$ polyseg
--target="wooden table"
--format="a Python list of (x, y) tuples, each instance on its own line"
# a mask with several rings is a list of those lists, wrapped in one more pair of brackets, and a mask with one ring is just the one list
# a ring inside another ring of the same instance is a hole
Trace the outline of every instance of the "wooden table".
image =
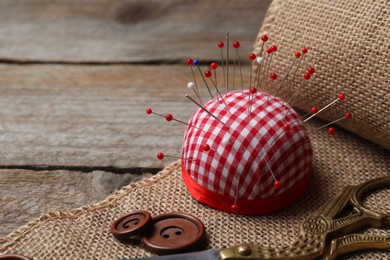
[(173, 160), (156, 160), (156, 153), (160, 151), (174, 155), (180, 155), (181, 140), (186, 126), (167, 122), (161, 118), (145, 115), (145, 108), (150, 107), (163, 114), (171, 113), (185, 122), (197, 107), (184, 98), (187, 82), (191, 80), (190, 69), (183, 64), (187, 57), (194, 57), (207, 62), (220, 59), (220, 52), (215, 43), (225, 38), (225, 32), (230, 30), (231, 40), (239, 40), (242, 47), (240, 51), (245, 74), (249, 73), (247, 58), (270, 1), (237, 0), (191, 1), (168, 0), (160, 1), (125, 1), (99, 0), (93, 1), (5, 0), (0, 2), (0, 139), (2, 146), (0, 154), (0, 236), (5, 235), (43, 212), (73, 208), (101, 200), (114, 190), (142, 177), (155, 173)]

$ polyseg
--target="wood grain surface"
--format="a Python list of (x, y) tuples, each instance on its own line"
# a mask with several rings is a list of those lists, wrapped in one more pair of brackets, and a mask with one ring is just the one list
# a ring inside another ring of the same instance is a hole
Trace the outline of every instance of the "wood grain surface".
[[(101, 200), (114, 190), (139, 178), (145, 172), (154, 173), (176, 159), (156, 160), (156, 153), (162, 151), (167, 154), (180, 156), (180, 148), (185, 126), (154, 116), (147, 116), (144, 109), (151, 107), (162, 114), (169, 113), (186, 122), (197, 107), (184, 98), (184, 94), (188, 91), (186, 84), (192, 79), (190, 69), (183, 64), (187, 57), (199, 58), (203, 65), (208, 61), (221, 59), (216, 43), (225, 39), (225, 33), (229, 30), (232, 40), (240, 40), (241, 61), (247, 60), (247, 54), (251, 51), (258, 30), (271, 0), (190, 1), (172, 0), (100, 0), (88, 1), (66, 0), (5, 0), (0, 2), (0, 122), (0, 206), (0, 236), (5, 235), (42, 213), (60, 209), (69, 209)], [(249, 66), (245, 66), (244, 73), (248, 81)], [(206, 89), (202, 86), (202, 96), (207, 97)]]
[[(182, 138), (186, 126), (175, 122), (168, 122), (163, 118), (145, 114), (147, 106), (162, 114), (171, 113), (179, 119), (187, 121), (197, 107), (183, 96), (188, 92), (186, 85), (191, 76), (189, 68), (184, 65), (143, 66), (139, 65), (80, 66), (58, 65), (54, 66), (40, 65), (29, 66), (3, 65), (0, 69), (1, 80), (0, 87), (0, 141), (2, 145), (0, 157), (3, 166), (76, 166), (130, 168), (134, 167), (161, 168), (174, 159), (160, 161), (156, 159), (156, 154), (161, 151), (167, 154), (180, 156)], [(249, 66), (243, 72), (248, 81)], [(207, 92), (203, 86), (201, 90), (205, 99)]]
[(0, 4), (0, 60), (23, 62), (76, 62), (115, 63), (130, 62), (135, 63), (154, 62), (169, 63), (181, 61), (190, 56), (209, 60), (219, 58), (219, 51), (215, 43), (225, 38), (225, 32), (230, 31), (233, 40), (241, 40), (244, 54), (251, 51), (257, 32), (260, 27), (270, 0), (255, 1), (251, 0), (232, 0), (228, 1), (220, 0), (209, 1), (205, 0), (198, 1), (166, 0), (107, 0), (87, 1), (69, 0), (65, 1), (37, 0), (2, 0)]

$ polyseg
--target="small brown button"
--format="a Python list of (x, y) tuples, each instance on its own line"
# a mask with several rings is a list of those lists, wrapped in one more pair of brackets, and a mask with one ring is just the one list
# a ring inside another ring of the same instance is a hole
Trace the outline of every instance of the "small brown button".
[(181, 213), (170, 213), (159, 215), (152, 220), (152, 225), (141, 238), (145, 248), (151, 252), (159, 255), (186, 252), (197, 249), (200, 245), (205, 236), (205, 230), (204, 226), (200, 220), (192, 215)]
[(14, 254), (6, 254), (4, 255), (0, 255), (0, 259), (3, 260), (31, 260), (33, 259), (22, 255)]
[(117, 219), (112, 223), (111, 227), (111, 231), (115, 238), (122, 241), (126, 241), (131, 237), (136, 235), (141, 234), (148, 228), (151, 221), (151, 216), (149, 212), (142, 210), (138, 210), (140, 211), (135, 211), (122, 216)]

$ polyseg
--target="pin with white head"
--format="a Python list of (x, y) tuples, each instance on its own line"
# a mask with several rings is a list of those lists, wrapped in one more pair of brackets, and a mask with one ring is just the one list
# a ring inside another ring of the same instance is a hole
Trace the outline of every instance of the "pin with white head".
[[(241, 213), (242, 208), (241, 201), (247, 199), (248, 190), (246, 185), (252, 179), (245, 179), (249, 171), (242, 175), (241, 168), (236, 168), (244, 157), (243, 163), (248, 163), (242, 149), (248, 149), (249, 160), (258, 162), (250, 166), (252, 172), (262, 175), (255, 180), (256, 184), (266, 187), (262, 196), (272, 196), (285, 193), (290, 184), (288, 178), (284, 178), (290, 169), (285, 171), (280, 169), (279, 153), (284, 153), (280, 150), (287, 143), (296, 145), (309, 139), (307, 132), (302, 123), (302, 118), (308, 120), (336, 102), (337, 100), (332, 102), (321, 109), (313, 107), (311, 117), (301, 117), (293, 110), (289, 110), (289, 106), (281, 105), (280, 98), (274, 98), (283, 93), (289, 96), (289, 87), (295, 83), (295, 75), (301, 74), (300, 66), (307, 49), (295, 53), (286, 73), (276, 74), (272, 68), (273, 55), (278, 50), (275, 44), (265, 50), (265, 43), (269, 37), (261, 37), (262, 42), (260, 54), (250, 53), (249, 58), (254, 69), (249, 78), (249, 85), (244, 92), (242, 82), (240, 91), (229, 91), (229, 81), (229, 57), (234, 59), (233, 77), (235, 81), (238, 67), (240, 71), (240, 78), (242, 78), (240, 59), (240, 55), (238, 51), (239, 44), (235, 42), (229, 43), (229, 34), (226, 33), (226, 42), (218, 42), (221, 53), (221, 66), (223, 70), (223, 79), (228, 96), (222, 95), (218, 88), (217, 63), (212, 62), (207, 70), (202, 72), (199, 68), (199, 61), (193, 60), (191, 66), (197, 66), (204, 81), (214, 85), (216, 91), (212, 89), (215, 99), (203, 104), (199, 97), (195, 100), (187, 94), (186, 97), (201, 109), (194, 113), (189, 122), (195, 125), (187, 128), (183, 144), (182, 157), (178, 156), (173, 158), (183, 159), (187, 162), (182, 163), (183, 174), (190, 173), (196, 176), (204, 176), (197, 169), (209, 170), (199, 161), (205, 162), (216, 163), (215, 155), (222, 160), (217, 159), (218, 167), (212, 174), (226, 174), (226, 168), (235, 184), (228, 184), (237, 191), (229, 190), (229, 199), (233, 199), (228, 206), (231, 212)], [(278, 112), (278, 116), (285, 113), (284, 123), (282, 119), (272, 130), (277, 132), (270, 132), (261, 128), (256, 129), (257, 133), (250, 132), (253, 125), (262, 125), (255, 120), (260, 120), (262, 112), (266, 113), (270, 107), (275, 107)], [(315, 73), (315, 69), (311, 66), (303, 76), (303, 81), (291, 95), (290, 100), (294, 100), (300, 89)], [(272, 96), (260, 92), (261, 86), (265, 82), (274, 84)], [(335, 128), (329, 126), (343, 119), (339, 118), (320, 128), (329, 127), (328, 134), (335, 134)], [(197, 85), (195, 79), (186, 85), (196, 96), (199, 91), (195, 91)], [(256, 134), (260, 132), (263, 139), (258, 139), (258, 143), (251, 143)], [(163, 115), (167, 121), (176, 121), (172, 114)], [(202, 131), (195, 131), (194, 127), (206, 129), (207, 135)], [(264, 107), (267, 96), (271, 103), (269, 107)], [(296, 134), (304, 137), (294, 143)], [(230, 57), (229, 48), (233, 48), (235, 55)], [(227, 111), (231, 108), (235, 113), (228, 115)], [(248, 99), (241, 97), (242, 93), (248, 95)], [(225, 106), (220, 106), (220, 100), (224, 100)], [(221, 168), (225, 169), (223, 173), (218, 172)], [(339, 94), (338, 101), (344, 98)], [(252, 109), (260, 114), (258, 114), (251, 113)], [(352, 117), (346, 114), (343, 118)], [(163, 153), (160, 158), (167, 157)], [(227, 51), (222, 50), (226, 45)], [(300, 148), (307, 149), (308, 145)], [(242, 111), (242, 104), (246, 106)], [(195, 156), (194, 159), (185, 158)], [(253, 196), (260, 196), (255, 192)], [(252, 147), (246, 146), (248, 142)], [(261, 143), (266, 139), (266, 144)], [(301, 163), (298, 158), (296, 163)], [(291, 116), (287, 117), (289, 111)], [(271, 139), (267, 139), (269, 134)], [(311, 162), (309, 154), (310, 159), (304, 159)], [(187, 163), (190, 159), (192, 163)], [(261, 197), (251, 197), (256, 199)], [(263, 100), (263, 102), (254, 103)]]
[(203, 104), (202, 100), (201, 99), (197, 83), (195, 75), (193, 68), (194, 61), (195, 63), (199, 63), (199, 61), (197, 60), (193, 60), (190, 58), (189, 57), (186, 61), (186, 63), (189, 67), (190, 66), (193, 79), (193, 82), (189, 82), (187, 85), (187, 87), (193, 91), (197, 97), (200, 103)]

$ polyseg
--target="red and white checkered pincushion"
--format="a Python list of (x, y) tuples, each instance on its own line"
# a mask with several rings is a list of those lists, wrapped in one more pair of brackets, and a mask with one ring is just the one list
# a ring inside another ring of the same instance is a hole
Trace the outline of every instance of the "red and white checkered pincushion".
[(282, 99), (263, 93), (257, 93), (254, 100), (249, 101), (249, 91), (233, 91), (224, 97), (227, 108), (220, 98), (213, 98), (204, 107), (224, 123), (218, 121), (202, 109), (198, 109), (192, 116), (184, 136), (182, 152), (182, 168), (184, 181), (193, 197), (203, 203), (220, 210), (241, 214), (259, 214), (271, 212), (285, 207), (301, 196), (306, 189), (310, 176), (312, 161), (312, 148), (307, 132), (299, 115), (287, 104)]

